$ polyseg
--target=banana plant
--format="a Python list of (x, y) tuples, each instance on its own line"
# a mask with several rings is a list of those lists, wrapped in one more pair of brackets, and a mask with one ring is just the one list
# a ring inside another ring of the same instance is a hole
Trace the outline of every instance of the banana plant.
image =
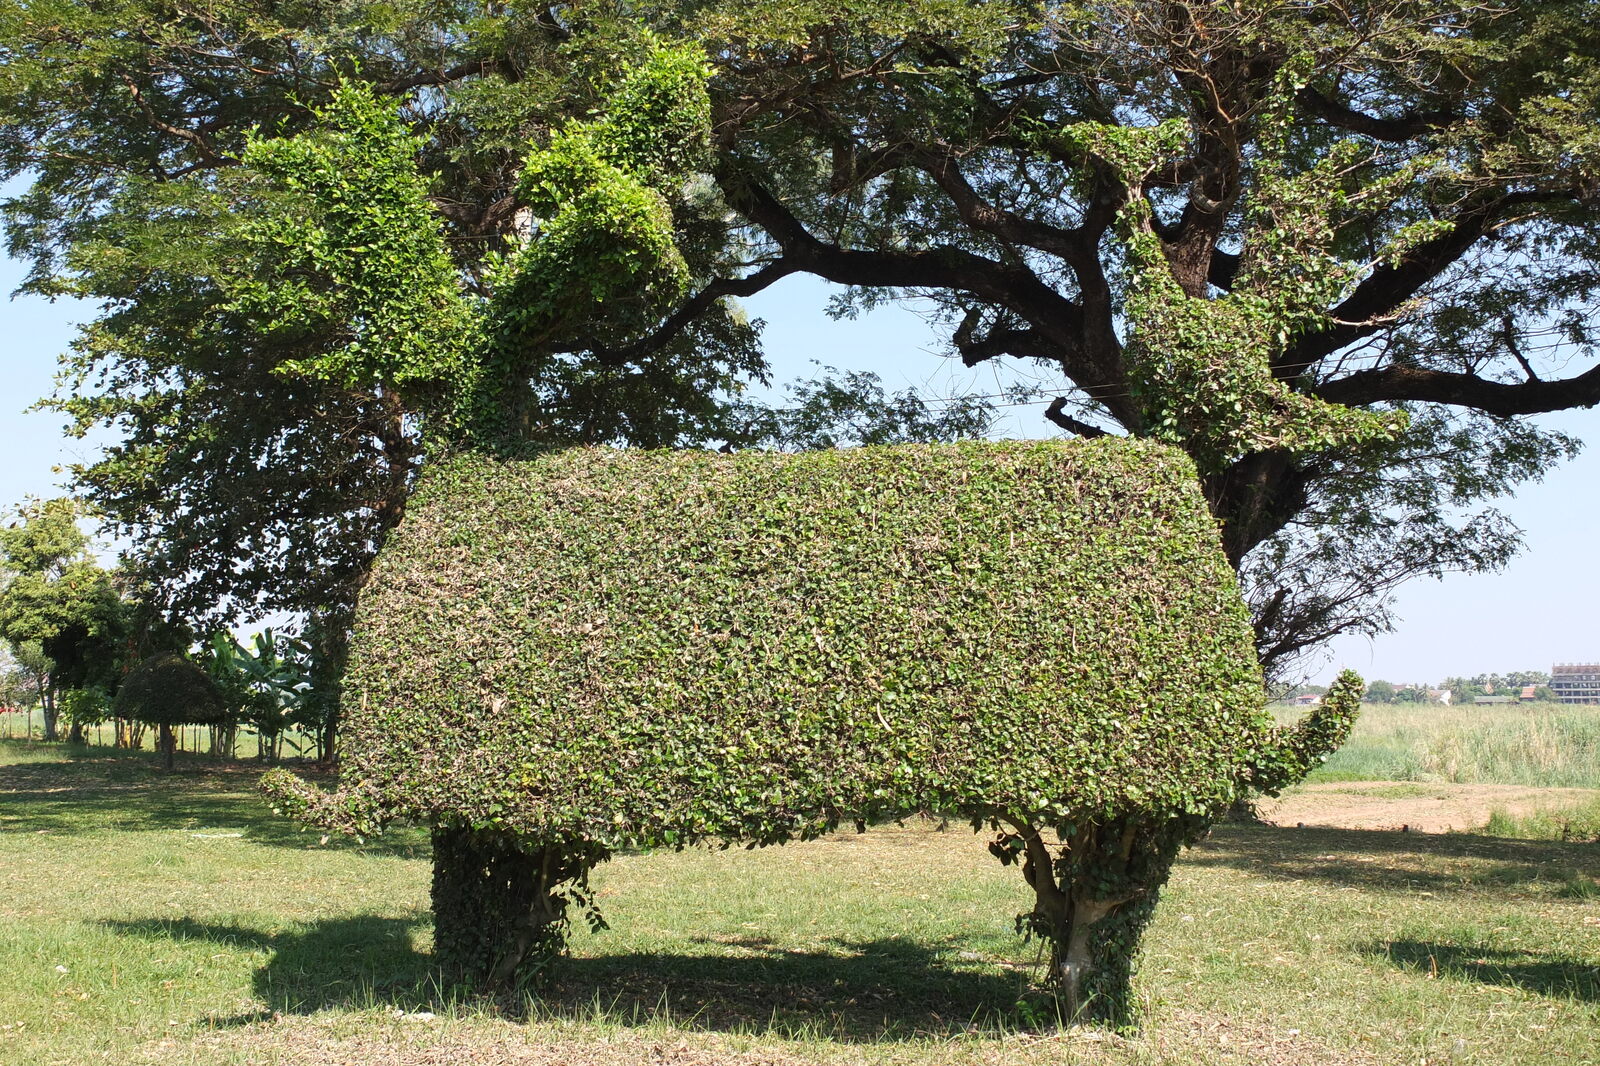
[[(270, 628), (252, 637), (248, 645), (227, 631), (212, 634), (205, 650), (205, 667), (222, 688), (237, 721), (248, 722), (258, 732), (258, 758), (274, 761), (280, 756), (288, 728), (294, 725), (309, 690), (309, 649), (301, 639), (274, 633)], [(298, 755), (301, 749), (290, 740)]]

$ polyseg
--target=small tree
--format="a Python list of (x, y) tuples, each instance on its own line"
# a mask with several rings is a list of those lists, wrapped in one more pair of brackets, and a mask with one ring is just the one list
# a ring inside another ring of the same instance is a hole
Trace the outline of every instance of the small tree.
[(164, 653), (146, 659), (133, 669), (124, 680), (113, 704), (114, 713), (120, 717), (135, 719), (158, 727), (164, 768), (170, 772), (174, 767), (175, 738), (171, 727), (186, 724), (211, 725), (227, 720), (227, 708), (222, 692), (207, 673), (192, 662), (174, 653)]
[(258, 733), (258, 758), (276, 760), (284, 731), (288, 726), (301, 724), (301, 714), (310, 686), (308, 663), (310, 652), (304, 641), (277, 635), (269, 628), (246, 644), (228, 633), (214, 633), (206, 648), (205, 667), (222, 692), (232, 719), (249, 723)]
[(106, 719), (110, 709), (110, 698), (104, 688), (97, 686), (68, 689), (60, 698), (60, 709), (69, 727), (69, 739), (75, 743), (84, 743), (87, 728), (101, 725)]
[(1364, 698), (1366, 702), (1386, 704), (1395, 702), (1397, 691), (1396, 687), (1390, 682), (1380, 679), (1372, 681), (1368, 684)]
[[(128, 608), (110, 572), (99, 566), (90, 550), (90, 540), (76, 525), (84, 510), (75, 499), (60, 499), (31, 503), (20, 510), (20, 520), (0, 530), (0, 563), (6, 581), (0, 592), (0, 636), (13, 646), (36, 645), (49, 663), (40, 692), (46, 740), (57, 740), (59, 712), (58, 699), (63, 691), (96, 686), (107, 687), (114, 682), (118, 654), (128, 625)], [(74, 723), (71, 740), (81, 740), (81, 723)]]

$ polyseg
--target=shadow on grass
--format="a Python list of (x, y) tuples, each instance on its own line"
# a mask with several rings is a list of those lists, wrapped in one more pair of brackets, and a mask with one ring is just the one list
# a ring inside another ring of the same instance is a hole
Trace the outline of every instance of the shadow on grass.
[(1545, 996), (1595, 1002), (1600, 1000), (1600, 970), (1573, 956), (1532, 951), (1497, 949), (1435, 941), (1395, 940), (1368, 944), (1361, 949), (1364, 954), (1387, 961), (1405, 970), (1460, 981), (1514, 987)]
[(1518, 840), (1461, 833), (1433, 834), (1310, 826), (1300, 828), (1238, 823), (1218, 825), (1211, 836), (1185, 853), (1184, 865), (1234, 868), (1255, 876), (1296, 880), (1316, 880), (1365, 890), (1397, 892), (1426, 891), (1437, 893), (1518, 889), (1538, 883), (1550, 885), (1567, 881), (1575, 869), (1600, 870), (1600, 852), (1588, 845), (1555, 842)]
[[(968, 964), (953, 964), (945, 949), (902, 938), (831, 942), (827, 950), (802, 951), (780, 948), (758, 937), (708, 943), (718, 954), (637, 953), (560, 960), (542, 992), (474, 1003), (513, 1019), (548, 1018), (635, 1025), (659, 1021), (699, 1030), (870, 1042), (965, 1033), (978, 1029), (1019, 1028), (1018, 1003), (1028, 992), (1028, 978), (1020, 972), (990, 973)], [(412, 934), (428, 920), (364, 916), (318, 922), (301, 931), (269, 932), (242, 926), (160, 919), (106, 923), (121, 934), (151, 941), (197, 939), (271, 953), (254, 977), (253, 994), (268, 1006), (258, 1014), (208, 1019), (209, 1024), (242, 1026), (277, 1013), (308, 1014), (331, 1008), (384, 1006), (409, 1011), (449, 1011), (472, 998), (440, 981), (429, 956), (414, 949)]]
[[(202, 756), (181, 757), (176, 772), (163, 772), (154, 753), (61, 745), (70, 754), (58, 761), (23, 762), (0, 766), (0, 833), (44, 833), (67, 835), (99, 831), (182, 831), (221, 830), (235, 832), (252, 843), (301, 849), (321, 847), (320, 837), (271, 812), (257, 785), (267, 766), (258, 762), (225, 762)], [(427, 857), (426, 833), (401, 830), (363, 843), (344, 837), (329, 838), (326, 847), (402, 857)], [(308, 774), (331, 785), (330, 774)]]
[(151, 942), (204, 941), (237, 949), (270, 953), (269, 960), (254, 974), (253, 993), (269, 1006), (262, 1014), (217, 1020), (224, 1024), (246, 1024), (274, 1012), (310, 1014), (322, 1009), (391, 1001), (419, 1010), (435, 1000), (422, 990), (429, 986), (431, 958), (416, 951), (412, 944), (413, 931), (426, 924), (426, 918), (361, 916), (317, 922), (306, 930), (269, 931), (241, 925), (208, 923), (185, 918), (108, 921), (102, 923), (121, 935)]
[[(1031, 996), (1029, 975), (1020, 971), (997, 972), (959, 961), (952, 950), (899, 937), (861, 941), (833, 939), (825, 950), (794, 950), (753, 939), (722, 947), (720, 954), (623, 954), (562, 961), (553, 984), (533, 1006), (536, 1013), (637, 1024), (666, 1020), (679, 1027), (806, 1039), (821, 1036), (844, 1042), (872, 1042), (923, 1037), (946, 1037), (978, 1030), (1031, 1028), (1050, 1016), (1040, 1003), (1025, 1024), (1018, 1003)], [(740, 954), (725, 953), (734, 945)]]

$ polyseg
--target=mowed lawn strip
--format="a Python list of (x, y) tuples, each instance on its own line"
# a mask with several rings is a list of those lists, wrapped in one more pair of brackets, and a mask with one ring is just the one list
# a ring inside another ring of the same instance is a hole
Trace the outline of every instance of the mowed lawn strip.
[(955, 1062), (1256, 1063), (1598, 1063), (1600, 1052), (1600, 846), (1376, 831), (1225, 825), (1182, 860), (1148, 938), (1138, 986), (1146, 1025), (1136, 1038), (1053, 1027), (1047, 1002), (1028, 991), (1037, 951), (1012, 933), (1009, 917), (1027, 905), (1015, 870), (1000, 867), (966, 826), (917, 823), (773, 849), (627, 855), (600, 868), (595, 882), (612, 929), (580, 934), (544, 998), (519, 1003), (460, 1000), (429, 977), (426, 839), (410, 830), (365, 843), (301, 834), (266, 811), (254, 792), (256, 768), (191, 761), (169, 778), (143, 758), (103, 752), (41, 764), (18, 744), (1, 753), (0, 874), (0, 1061), (17, 1065), (102, 1062), (219, 1063)]

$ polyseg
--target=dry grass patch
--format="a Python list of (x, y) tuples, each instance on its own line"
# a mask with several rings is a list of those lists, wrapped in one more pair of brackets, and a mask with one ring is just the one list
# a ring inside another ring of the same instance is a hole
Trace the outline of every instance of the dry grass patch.
[[(1320, 782), (1301, 785), (1279, 798), (1258, 801), (1257, 810), (1262, 819), (1281, 825), (1312, 825), (1361, 829), (1384, 829), (1431, 833), (1482, 830), (1497, 814), (1509, 824), (1554, 809), (1577, 809), (1600, 804), (1600, 791), (1591, 789), (1541, 788), (1520, 785), (1443, 783), (1429, 784), (1375, 782)], [(1556, 839), (1560, 836), (1528, 833)]]

